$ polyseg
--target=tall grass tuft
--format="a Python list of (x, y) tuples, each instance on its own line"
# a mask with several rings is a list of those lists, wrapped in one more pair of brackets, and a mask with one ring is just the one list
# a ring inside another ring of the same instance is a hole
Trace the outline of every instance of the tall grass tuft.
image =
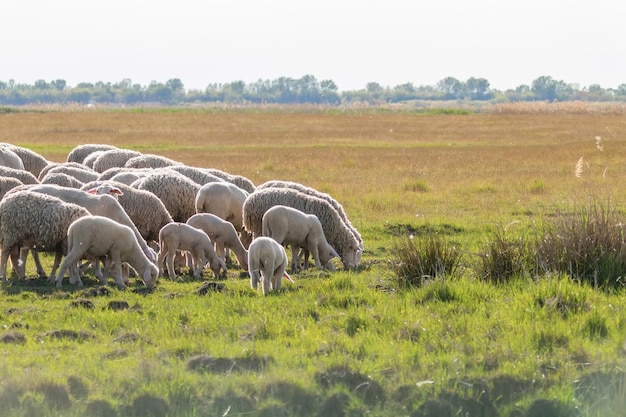
[(624, 227), (619, 218), (616, 208), (609, 203), (605, 204), (592, 200), (588, 207), (575, 210), (570, 213), (561, 213), (542, 224), (542, 229), (536, 242), (536, 249), (538, 273), (554, 271), (565, 273), (577, 281), (589, 283), (595, 288), (615, 288), (623, 285), (622, 281), (626, 275), (626, 252), (624, 232)]
[(417, 287), (422, 286), (425, 281), (438, 277), (443, 279), (455, 275), (461, 264), (462, 254), (459, 248), (451, 242), (434, 233), (432, 232), (422, 236), (408, 236), (397, 238), (393, 244), (391, 253), (397, 258), (391, 264), (399, 288)]
[(520, 277), (529, 276), (533, 265), (533, 258), (529, 242), (527, 238), (523, 236), (515, 237), (511, 238), (506, 235), (506, 229), (500, 228), (496, 230), (493, 240), (487, 243), (483, 252), (479, 253), (479, 262), (476, 267), (476, 271), (480, 279), (498, 284), (506, 282), (515, 277)]

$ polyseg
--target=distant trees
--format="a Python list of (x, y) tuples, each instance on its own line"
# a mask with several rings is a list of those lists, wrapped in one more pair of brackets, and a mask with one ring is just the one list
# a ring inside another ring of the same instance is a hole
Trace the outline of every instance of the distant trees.
[(524, 84), (505, 91), (494, 90), (487, 79), (471, 77), (464, 82), (449, 75), (433, 85), (415, 85), (409, 82), (390, 87), (376, 82), (368, 82), (363, 89), (357, 90), (340, 91), (334, 80), (317, 80), (313, 75), (305, 75), (300, 78), (280, 77), (273, 80), (259, 80), (250, 84), (239, 80), (223, 84), (211, 83), (203, 90), (186, 90), (182, 81), (177, 78), (168, 79), (165, 83), (154, 81), (146, 86), (134, 83), (128, 78), (115, 83), (98, 81), (94, 83), (82, 82), (73, 87), (67, 85), (65, 80), (36, 80), (33, 85), (19, 84), (12, 80), (0, 81), (0, 105), (18, 105), (42, 103), (110, 103), (120, 105), (136, 105), (144, 103), (156, 103), (164, 105), (182, 105), (188, 103), (224, 102), (229, 103), (266, 103), (289, 104), (305, 103), (331, 105), (337, 105), (342, 103), (361, 102), (374, 104), (440, 100), (485, 101), (491, 100), (504, 101), (564, 101), (571, 100), (594, 101), (626, 101), (626, 82), (615, 89), (604, 89), (597, 83), (582, 89), (549, 76), (539, 76), (529, 85)]

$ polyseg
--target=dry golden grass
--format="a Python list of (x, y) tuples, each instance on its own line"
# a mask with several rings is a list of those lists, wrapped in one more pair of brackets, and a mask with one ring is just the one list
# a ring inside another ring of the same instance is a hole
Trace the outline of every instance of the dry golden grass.
[[(316, 112), (279, 112), (257, 111), (219, 112), (202, 110), (156, 111), (76, 111), (10, 113), (0, 116), (0, 141), (31, 147), (52, 161), (62, 161), (74, 146), (84, 143), (106, 143), (164, 155), (190, 165), (217, 168), (247, 177), (257, 184), (274, 179), (297, 181), (329, 193), (342, 202), (357, 227), (408, 222), (442, 222), (466, 224), (490, 224), (507, 221), (596, 193), (615, 194), (617, 199), (626, 173), (624, 138), (626, 118), (616, 114), (532, 113), (497, 112), (466, 115), (421, 115), (407, 112), (353, 111), (340, 113)], [(579, 178), (575, 176), (577, 160), (584, 159)], [(597, 147), (598, 137), (602, 139), (603, 150)]]

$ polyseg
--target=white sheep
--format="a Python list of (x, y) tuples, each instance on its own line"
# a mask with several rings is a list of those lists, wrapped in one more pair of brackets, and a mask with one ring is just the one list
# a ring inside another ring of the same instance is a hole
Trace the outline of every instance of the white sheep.
[(33, 174), (28, 171), (24, 170), (11, 168), (0, 166), (0, 177), (8, 177), (15, 178), (19, 180), (24, 184), (36, 184), (40, 182)]
[(126, 212), (136, 227), (142, 237), (148, 242), (158, 242), (158, 238), (159, 232), (163, 226), (174, 221), (163, 203), (157, 196), (148, 191), (135, 189), (125, 184), (112, 181), (95, 181), (85, 184), (82, 188), (83, 190), (94, 194), (104, 194), (115, 195), (119, 202)]
[[(312, 256), (315, 262), (317, 268), (321, 269), (326, 265), (330, 269), (334, 269), (330, 263), (331, 259), (339, 256), (333, 247), (328, 243), (319, 220), (315, 215), (303, 213), (302, 211), (282, 205), (278, 205), (272, 207), (265, 212), (262, 219), (262, 235), (272, 238), (282, 245), (290, 245), (292, 249), (292, 272), (296, 272), (299, 265), (298, 253), (299, 247), (307, 250)], [(308, 264), (305, 262), (305, 270)]]
[(215, 215), (224, 220), (231, 222), (237, 231), (241, 232), (243, 228), (242, 217), (242, 207), (249, 193), (233, 184), (226, 182), (213, 182), (202, 185), (197, 192), (195, 199), (195, 213), (210, 213)]
[(98, 215), (107, 217), (131, 228), (134, 232), (144, 253), (152, 260), (156, 259), (156, 254), (153, 249), (149, 247), (124, 209), (117, 200), (109, 195), (99, 195), (91, 194), (86, 191), (58, 186), (53, 184), (37, 184), (29, 186), (29, 190), (54, 196), (68, 202), (75, 203), (85, 208), (93, 215)]
[(94, 160), (93, 164), (93, 168), (96, 172), (101, 173), (110, 168), (115, 167), (124, 167), (125, 163), (130, 159), (142, 155), (141, 152), (128, 149), (114, 149), (112, 150), (104, 151)]
[(1, 146), (6, 147), (17, 154), (18, 158), (19, 156), (22, 161), (25, 170), (31, 172), (37, 178), (42, 169), (50, 163), (43, 156), (32, 150), (27, 148), (7, 143), (2, 143)]
[[(55, 197), (26, 190), (6, 193), (0, 204), (0, 276), (3, 282), (6, 282), (6, 269), (9, 256), (21, 247), (27, 247), (38, 251), (55, 252), (55, 259), (50, 277), (53, 277), (56, 270), (64, 253), (67, 240), (67, 231), (71, 223), (80, 217), (91, 215), (85, 208), (75, 204), (65, 202)], [(25, 279), (24, 270), (13, 263), (19, 279)]]
[(334, 248), (339, 255), (346, 269), (355, 268), (359, 254), (362, 249), (357, 239), (352, 232), (345, 224), (337, 211), (327, 201), (314, 196), (305, 194), (293, 189), (285, 188), (266, 188), (250, 194), (244, 203), (243, 210), (243, 222), (245, 229), (255, 237), (262, 235), (262, 217), (269, 208), (278, 205), (285, 205), (299, 210), (305, 213), (316, 215), (320, 221), (328, 243)]
[(139, 156), (131, 158), (126, 162), (124, 166), (128, 168), (161, 168), (170, 166), (175, 165), (181, 165), (181, 163), (172, 159), (160, 155), (150, 154), (144, 154)]
[(288, 262), (285, 250), (280, 244), (273, 239), (268, 237), (258, 237), (252, 241), (249, 248), (248, 255), (248, 261), (250, 276), (250, 284), (252, 289), (256, 290), (259, 282), (262, 282), (262, 291), (264, 296), (268, 294), (271, 288), (276, 291), (280, 289), (283, 276), (292, 282), (294, 282), (286, 271)]
[[(126, 287), (122, 274), (122, 264), (127, 263), (136, 270), (146, 286), (151, 287), (156, 283), (159, 271), (157, 267), (145, 254), (141, 248), (133, 230), (128, 227), (106, 217), (98, 216), (88, 216), (76, 220), (68, 227), (67, 238), (68, 252), (59, 269), (55, 280), (57, 288), (61, 288), (64, 274), (69, 267), (77, 264), (80, 259), (87, 255), (96, 258), (100, 258), (106, 256), (108, 261), (114, 266), (113, 276), (118, 287), (122, 289)], [(101, 285), (106, 284), (106, 274), (101, 279)], [(82, 286), (81, 278), (77, 276), (78, 286)]]
[(24, 165), (22, 160), (14, 151), (9, 148), (4, 146), (0, 146), (0, 166), (2, 166), (15, 169), (24, 170)]
[(202, 185), (213, 182), (224, 182), (224, 179), (209, 172), (209, 170), (204, 168), (187, 166), (188, 165), (174, 165), (167, 168), (172, 171), (174, 171), (185, 176), (200, 185)]
[(86, 157), (94, 152), (98, 151), (102, 151), (116, 149), (118, 148), (114, 146), (107, 144), (82, 144), (78, 145), (69, 152), (66, 158), (67, 162), (73, 162), (82, 163)]
[(22, 185), (24, 184), (19, 180), (15, 178), (9, 177), (0, 177), (0, 200), (3, 198), (6, 193), (12, 189)]
[(76, 188), (81, 188), (84, 183), (77, 179), (73, 176), (60, 172), (48, 172), (41, 180), (41, 184), (53, 184), (65, 187)]
[(162, 170), (155, 170), (153, 174), (139, 179), (131, 184), (131, 187), (142, 190), (150, 191), (162, 201), (174, 221), (184, 223), (195, 213), (195, 198), (200, 187), (198, 184), (181, 174), (171, 171), (167, 168)]
[(240, 266), (244, 270), (248, 270), (248, 252), (243, 245), (233, 225), (228, 221), (224, 220), (213, 214), (207, 213), (200, 213), (194, 215), (188, 219), (186, 223), (193, 227), (204, 231), (215, 245), (217, 255), (224, 261), (228, 261), (227, 254), (229, 250), (233, 252)]
[(64, 163), (47, 166), (40, 174), (39, 179), (42, 183), (44, 177), (52, 173), (63, 173), (71, 176), (75, 178), (83, 183), (87, 182), (92, 181), (98, 178), (99, 174), (93, 170), (86, 166), (74, 163), (69, 163)]
[(201, 277), (203, 268), (208, 263), (216, 278), (219, 277), (221, 268), (226, 274), (227, 270), (226, 265), (222, 259), (218, 257), (214, 249), (213, 244), (206, 233), (185, 223), (175, 222), (166, 225), (162, 228), (159, 234), (159, 244), (160, 248), (157, 259), (157, 264), (160, 270), (165, 259), (169, 278), (175, 280), (174, 260), (177, 251), (185, 251), (191, 254), (193, 262), (192, 266), (193, 272), (193, 276), (197, 278)]

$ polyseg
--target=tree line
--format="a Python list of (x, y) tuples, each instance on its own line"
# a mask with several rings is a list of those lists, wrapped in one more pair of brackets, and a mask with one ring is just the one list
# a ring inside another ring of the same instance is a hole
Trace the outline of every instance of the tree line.
[(380, 104), (405, 102), (413, 100), (428, 101), (440, 100), (515, 101), (626, 101), (626, 82), (615, 89), (604, 88), (597, 84), (582, 88), (548, 76), (537, 77), (530, 85), (521, 85), (513, 89), (502, 91), (491, 88), (488, 79), (472, 77), (464, 81), (449, 76), (432, 85), (416, 86), (411, 82), (389, 87), (370, 81), (363, 89), (340, 91), (333, 80), (317, 80), (313, 75), (305, 75), (300, 78), (281, 77), (273, 80), (261, 80), (251, 83), (240, 81), (209, 84), (204, 90), (194, 89), (185, 89), (183, 82), (176, 78), (161, 82), (152, 81), (148, 86), (133, 83), (129, 78), (115, 83), (108, 82), (82, 83), (69, 87), (65, 80), (37, 80), (33, 85), (17, 83), (13, 80), (0, 81), (0, 105), (57, 104), (77, 103), (86, 105), (101, 103), (123, 105), (138, 105), (148, 103), (167, 105), (180, 105), (193, 103), (308, 104), (334, 105), (356, 103)]

